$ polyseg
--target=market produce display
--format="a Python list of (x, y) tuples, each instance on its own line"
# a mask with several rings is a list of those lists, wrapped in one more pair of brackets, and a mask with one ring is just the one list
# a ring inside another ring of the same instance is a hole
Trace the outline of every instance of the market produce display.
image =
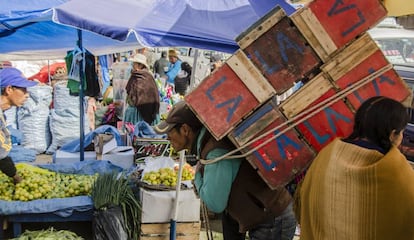
[(78, 236), (76, 233), (66, 230), (57, 230), (52, 227), (51, 228), (44, 230), (31, 231), (27, 230), (17, 238), (13, 238), (12, 240), (63, 240), (83, 240), (83, 238)]
[(93, 175), (69, 174), (59, 173), (40, 168), (26, 163), (18, 163), (16, 165), (17, 171), (22, 178), (22, 182), (15, 184), (13, 183), (13, 179), (2, 173), (0, 173), (0, 199), (8, 201), (29, 201), (39, 199), (61, 198), (85, 195), (89, 195), (91, 191), (93, 184), (97, 177), (97, 174)]
[[(169, 167), (161, 168), (157, 171), (152, 171), (145, 173), (142, 180), (147, 183), (155, 185), (159, 185), (161, 184), (167, 186), (176, 186), (177, 181), (178, 167), (179, 166), (175, 166), (174, 169)], [(182, 176), (181, 180), (184, 181), (193, 179), (195, 173), (193, 168), (187, 162), (183, 167)]]

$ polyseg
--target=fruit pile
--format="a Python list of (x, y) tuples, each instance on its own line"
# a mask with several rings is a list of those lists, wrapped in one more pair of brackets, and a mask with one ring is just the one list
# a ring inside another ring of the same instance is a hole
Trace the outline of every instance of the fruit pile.
[(18, 163), (16, 166), (18, 174), (22, 177), (22, 181), (16, 184), (13, 183), (13, 179), (0, 172), (0, 199), (10, 201), (14, 200), (25, 201), (29, 201), (39, 199), (61, 198), (84, 195), (89, 195), (91, 191), (94, 182), (98, 174), (92, 175), (68, 174), (58, 173), (23, 163)]
[[(175, 169), (169, 168), (161, 168), (157, 171), (150, 171), (144, 174), (143, 178), (142, 180), (147, 183), (154, 185), (176, 186), (177, 180), (178, 170), (178, 166), (177, 166), (173, 168)], [(185, 164), (183, 167), (182, 176), (181, 180), (184, 181), (193, 179), (195, 174), (193, 169), (190, 164)]]

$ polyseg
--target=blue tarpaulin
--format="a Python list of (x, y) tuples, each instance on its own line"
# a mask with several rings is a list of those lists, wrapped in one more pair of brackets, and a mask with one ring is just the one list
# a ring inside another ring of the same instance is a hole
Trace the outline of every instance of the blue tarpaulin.
[(117, 40), (124, 41), (135, 38), (140, 45), (157, 47), (174, 46), (183, 46), (214, 50), (232, 53), (238, 48), (235, 38), (273, 8), (280, 5), (289, 16), (296, 10), (283, 0), (240, 0), (236, 1), (220, 0), (160, 0), (156, 1), (148, 0), (129, 1), (125, 0), (107, 0), (103, 1), (97, 0), (72, 0), (54, 8), (53, 21), (97, 33)]
[[(283, 0), (240, 0), (236, 1), (218, 0), (211, 1), (199, 0), (137, 0), (133, 1), (121, 0), (107, 0), (103, 1), (93, 0), (86, 1), (82, 0), (4, 0), (0, 9), (0, 60), (61, 59), (65, 56), (67, 51), (73, 50), (78, 39), (77, 28), (83, 29), (83, 46), (96, 56), (139, 48), (143, 46), (150, 47), (193, 47), (202, 49), (215, 50), (232, 53), (238, 48), (234, 38), (277, 5), (281, 5), (289, 15), (295, 10)], [(52, 22), (52, 8), (55, 15)]]

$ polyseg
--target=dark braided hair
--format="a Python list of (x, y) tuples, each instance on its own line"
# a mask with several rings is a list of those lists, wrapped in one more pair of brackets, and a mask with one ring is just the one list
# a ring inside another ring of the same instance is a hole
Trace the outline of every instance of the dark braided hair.
[(355, 115), (353, 131), (348, 137), (343, 140), (348, 141), (356, 140), (364, 138), (380, 147), (388, 152), (392, 145), (389, 136), (394, 129), (397, 134), (403, 131), (409, 121), (409, 117), (407, 113), (407, 109), (399, 102), (390, 98), (380, 96), (376, 96), (367, 100), (360, 106)]

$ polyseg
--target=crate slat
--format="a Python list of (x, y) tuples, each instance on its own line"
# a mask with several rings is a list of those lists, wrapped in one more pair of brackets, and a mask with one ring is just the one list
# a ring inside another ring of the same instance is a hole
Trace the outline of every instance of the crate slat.
[(321, 59), (325, 62), (330, 56), (332, 54), (337, 50), (337, 47), (319, 21), (309, 8), (305, 7), (297, 11), (293, 14), (290, 17), (304, 37), (309, 43)]
[(272, 86), (264, 77), (260, 72), (240, 49), (234, 55), (227, 60), (229, 66), (252, 93), (255, 96), (259, 103), (263, 103), (276, 93)]
[[(365, 33), (359, 38), (354, 41), (341, 51), (330, 59), (330, 60), (321, 67), (322, 71), (326, 72), (331, 78), (335, 81), (358, 66), (362, 62), (370, 56), (376, 52), (380, 51), (380, 49), (373, 39), (368, 35), (370, 34)], [(383, 61), (385, 66), (387, 63), (387, 61)], [(379, 59), (380, 62), (383, 59)]]
[(283, 113), (289, 120), (301, 112), (319, 98), (335, 86), (329, 80), (324, 73), (320, 73), (305, 84), (299, 90), (294, 93), (286, 100), (280, 104), (280, 108)]

